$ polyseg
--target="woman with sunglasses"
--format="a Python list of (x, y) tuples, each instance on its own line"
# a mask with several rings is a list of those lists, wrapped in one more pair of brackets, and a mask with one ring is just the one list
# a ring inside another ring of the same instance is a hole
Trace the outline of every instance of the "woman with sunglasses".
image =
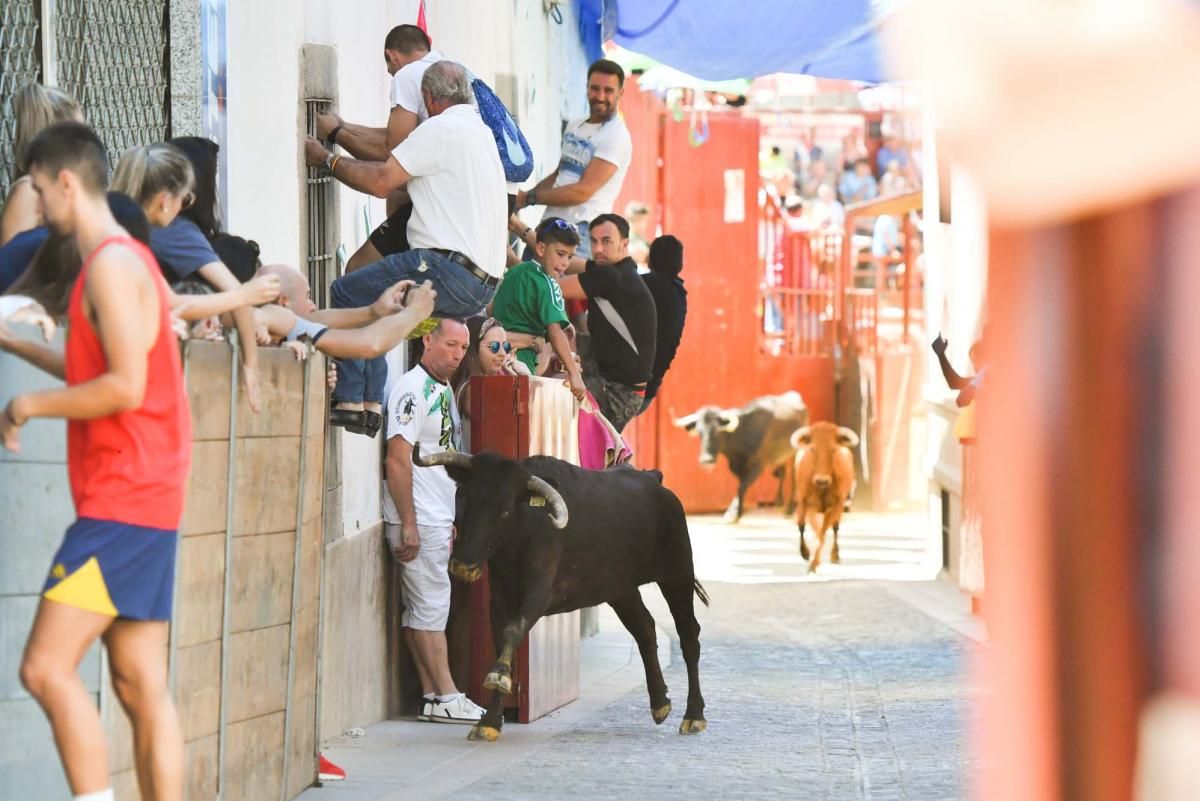
[(455, 389), (455, 396), (463, 423), (463, 443), (469, 446), (470, 441), (469, 422), (469, 387), (471, 378), (478, 375), (488, 376), (503, 375), (531, 375), (530, 370), (515, 357), (512, 345), (508, 340), (506, 331), (493, 317), (470, 317), (466, 322), (470, 336), (467, 354), (450, 383)]
[(465, 362), (467, 366), (466, 380), (475, 375), (531, 375), (529, 369), (516, 358), (506, 332), (500, 323), (493, 318), (476, 317), (466, 321), (471, 335), (471, 343)]

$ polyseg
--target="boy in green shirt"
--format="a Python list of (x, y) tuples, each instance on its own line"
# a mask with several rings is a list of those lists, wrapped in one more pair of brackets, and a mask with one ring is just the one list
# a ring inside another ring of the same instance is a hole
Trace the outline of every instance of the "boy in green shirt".
[[(576, 398), (582, 401), (586, 392), (580, 369), (572, 353), (565, 331), (569, 324), (562, 293), (556, 279), (565, 273), (579, 244), (576, 228), (560, 218), (547, 218), (538, 226), (534, 261), (525, 261), (508, 270), (493, 300), (492, 315), (508, 332), (546, 338), (568, 373), (567, 384)], [(517, 358), (535, 373), (538, 351), (531, 346), (517, 350)]]

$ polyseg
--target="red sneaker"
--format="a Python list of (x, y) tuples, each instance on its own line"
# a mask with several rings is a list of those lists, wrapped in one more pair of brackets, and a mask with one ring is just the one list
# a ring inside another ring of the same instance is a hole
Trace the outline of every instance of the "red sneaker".
[(327, 759), (322, 755), (319, 756), (319, 781), (326, 782), (342, 781), (346, 778), (346, 774), (344, 770)]

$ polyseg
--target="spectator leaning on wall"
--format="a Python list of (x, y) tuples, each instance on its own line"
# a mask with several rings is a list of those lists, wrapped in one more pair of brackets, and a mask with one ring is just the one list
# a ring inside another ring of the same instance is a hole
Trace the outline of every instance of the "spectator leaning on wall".
[(394, 380), (388, 391), (387, 452), (384, 500), (385, 533), (392, 553), (402, 566), (401, 585), (405, 608), (401, 620), (404, 634), (417, 666), (423, 696), (418, 720), (470, 724), (479, 722), (484, 711), (458, 690), (449, 671), (445, 630), (449, 615), (451, 588), (448, 566), (452, 544), (456, 487), (444, 467), (418, 467), (412, 462), (413, 447), (419, 444), (423, 454), (462, 450), (461, 423), (449, 381), (467, 353), (469, 337), (467, 326), (459, 320), (442, 319), (435, 330), (423, 338), (424, 352), (420, 364)]

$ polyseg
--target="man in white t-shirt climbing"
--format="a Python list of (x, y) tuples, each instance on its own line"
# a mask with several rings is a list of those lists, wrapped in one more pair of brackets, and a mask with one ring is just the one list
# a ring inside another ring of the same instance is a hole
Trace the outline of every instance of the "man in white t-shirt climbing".
[(575, 225), (580, 235), (581, 244), (576, 255), (585, 259), (590, 257), (590, 221), (602, 214), (611, 212), (622, 185), (632, 157), (632, 139), (618, 108), (623, 89), (624, 71), (619, 64), (602, 58), (589, 66), (587, 88), (590, 112), (589, 117), (570, 122), (563, 134), (560, 163), (557, 168), (529, 191), (517, 193), (517, 208), (538, 205), (546, 206), (545, 217), (559, 217)]
[[(357, 159), (384, 162), (393, 150), (422, 122), (430, 117), (421, 92), (421, 83), (425, 69), (446, 57), (433, 48), (427, 34), (416, 25), (397, 25), (389, 31), (384, 44), (384, 60), (391, 79), (389, 91), (390, 112), (385, 128), (366, 126), (347, 122), (333, 112), (318, 112), (315, 122), (316, 134), (332, 151), (333, 145), (339, 145)], [(375, 229), (367, 240), (352, 256), (346, 266), (348, 273), (384, 257), (408, 249), (407, 226), (413, 207), (407, 194), (402, 189), (388, 198), (388, 218)]]
[(436, 329), (424, 337), (424, 355), (416, 367), (389, 383), (387, 410), (387, 452), (384, 497), (385, 535), (394, 557), (402, 564), (401, 587), (405, 607), (401, 621), (406, 641), (417, 667), (423, 695), (418, 719), (446, 723), (478, 723), (484, 711), (456, 688), (450, 672), (445, 631), (450, 609), (451, 589), (448, 564), (452, 547), (456, 486), (443, 467), (418, 467), (412, 461), (413, 447), (419, 443), (422, 454), (460, 450), (461, 425), (449, 380), (466, 354), (470, 337), (466, 325), (456, 319), (442, 319)]

